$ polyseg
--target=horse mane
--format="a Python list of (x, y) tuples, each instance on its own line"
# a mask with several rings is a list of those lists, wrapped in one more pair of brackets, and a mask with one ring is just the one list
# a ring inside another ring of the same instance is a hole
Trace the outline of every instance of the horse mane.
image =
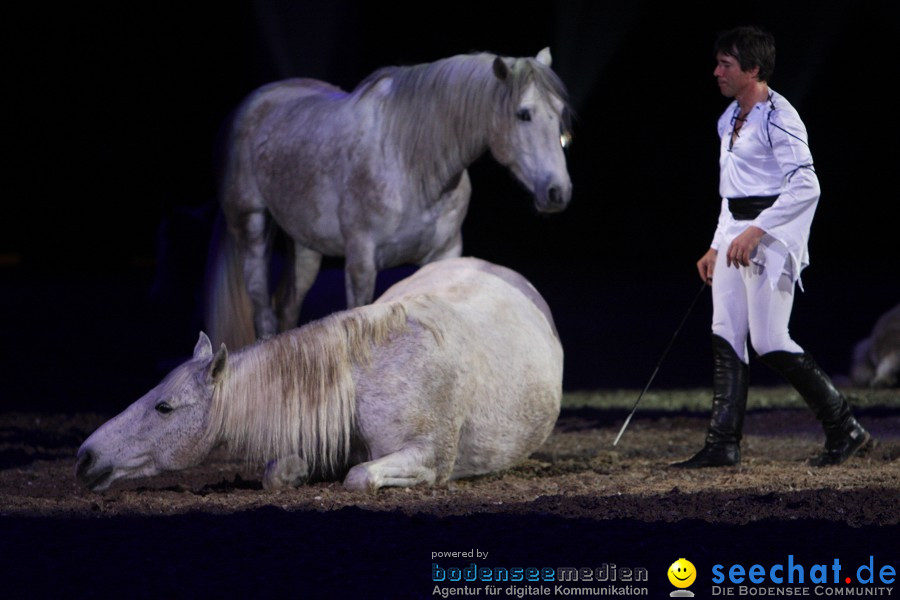
[[(565, 86), (553, 71), (533, 58), (504, 59), (509, 67), (509, 74), (504, 83), (493, 74), (493, 62), (498, 56), (484, 52), (449, 57), (434, 62), (402, 67), (388, 67), (377, 70), (360, 83), (351, 94), (356, 98), (366, 98), (385, 78), (391, 81), (381, 106), (391, 138), (396, 142), (412, 173), (430, 169), (445, 170), (455, 165), (466, 165), (477, 157), (463, 154), (481, 152), (487, 147), (486, 133), (491, 129), (497, 106), (513, 120), (514, 116), (513, 104), (521, 97), (529, 83), (534, 83), (542, 94), (555, 96), (564, 102), (563, 123), (568, 131), (571, 111)], [(457, 173), (441, 173), (441, 184)], [(473, 132), (485, 137), (473, 140)], [(450, 150), (461, 154), (454, 157)], [(442, 142), (446, 147), (435, 147)]]
[(290, 455), (299, 455), (305, 459), (312, 473), (335, 474), (347, 463), (355, 430), (355, 386), (352, 375), (354, 365), (368, 365), (371, 349), (407, 329), (407, 312), (400, 303), (390, 303), (337, 313), (303, 327), (257, 343), (229, 357), (225, 375), (214, 391), (208, 426), (208, 435), (227, 442), (231, 451), (245, 456), (248, 461), (265, 461)]

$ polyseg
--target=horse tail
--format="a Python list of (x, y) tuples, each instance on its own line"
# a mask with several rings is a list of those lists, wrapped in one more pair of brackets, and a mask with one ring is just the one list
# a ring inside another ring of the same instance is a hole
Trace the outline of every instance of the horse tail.
[(204, 321), (214, 349), (224, 343), (229, 350), (233, 351), (252, 344), (256, 339), (252, 304), (244, 283), (242, 262), (238, 254), (236, 243), (225, 225), (224, 215), (219, 211), (213, 229), (206, 271), (204, 313)]

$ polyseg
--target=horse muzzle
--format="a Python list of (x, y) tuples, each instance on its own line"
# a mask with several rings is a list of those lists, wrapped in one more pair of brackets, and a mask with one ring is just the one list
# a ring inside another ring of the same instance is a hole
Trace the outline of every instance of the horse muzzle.
[(100, 491), (105, 489), (110, 485), (114, 469), (112, 466), (98, 466), (96, 455), (90, 449), (86, 449), (79, 452), (77, 460), (75, 472), (76, 478), (82, 485), (92, 491)]
[(571, 198), (572, 186), (570, 182), (561, 183), (559, 182), (551, 182), (543, 186), (539, 187), (540, 193), (535, 195), (535, 206), (538, 211), (544, 213), (555, 213), (563, 211), (568, 205)]

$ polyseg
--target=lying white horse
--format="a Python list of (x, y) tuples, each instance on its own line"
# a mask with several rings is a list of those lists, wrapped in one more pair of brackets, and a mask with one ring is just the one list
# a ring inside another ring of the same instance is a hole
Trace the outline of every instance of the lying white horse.
[(82, 484), (94, 491), (104, 490), (117, 479), (142, 477), (198, 465), (220, 442), (251, 460), (269, 461), (263, 484), (268, 489), (300, 485), (309, 479), (344, 478), (344, 486), (354, 490), (436, 483), (505, 469), (526, 457), (544, 442), (558, 418), (562, 391), (563, 352), (549, 309), (539, 294), (519, 273), (473, 258), (460, 258), (434, 262), (392, 287), (374, 304), (342, 312), (229, 354), (224, 345), (214, 354), (208, 337), (201, 333), (192, 359), (173, 370), (159, 385), (91, 435), (79, 449), (76, 474)]

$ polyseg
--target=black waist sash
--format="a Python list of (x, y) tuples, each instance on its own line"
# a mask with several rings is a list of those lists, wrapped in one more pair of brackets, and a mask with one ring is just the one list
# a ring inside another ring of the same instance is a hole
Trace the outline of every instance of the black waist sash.
[(734, 219), (739, 220), (753, 220), (765, 209), (771, 207), (779, 196), (751, 196), (753, 197), (728, 198), (728, 203), (729, 209)]

